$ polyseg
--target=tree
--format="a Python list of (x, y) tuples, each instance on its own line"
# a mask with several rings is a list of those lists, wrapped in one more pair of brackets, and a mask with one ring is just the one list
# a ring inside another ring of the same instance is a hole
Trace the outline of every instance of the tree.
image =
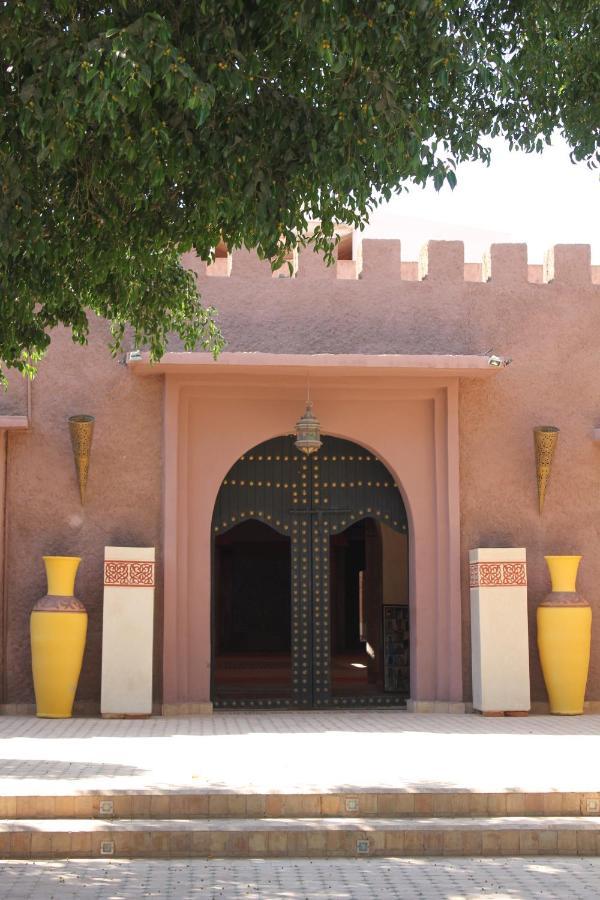
[(217, 352), (222, 342), (212, 312), (201, 307), (194, 281), (179, 265), (180, 254), (193, 246), (206, 260), (221, 239), (231, 248), (245, 245), (280, 264), (286, 251), (303, 238), (309, 218), (322, 220), (311, 242), (330, 257), (335, 220), (362, 226), (374, 205), (408, 182), (454, 185), (457, 161), (489, 157), (481, 137), (503, 133), (518, 149), (539, 151), (558, 126), (573, 148), (573, 158), (597, 165), (600, 133), (600, 5), (597, 0), (293, 0), (119, 0), (81, 3), (74, 0), (0, 0), (0, 359), (28, 372), (50, 342), (48, 330), (60, 323), (70, 326), (75, 341), (86, 341), (88, 309), (111, 321), (115, 349), (130, 325), (137, 345), (149, 345), (155, 357), (163, 352), (169, 331), (178, 332), (188, 349), (199, 345)]

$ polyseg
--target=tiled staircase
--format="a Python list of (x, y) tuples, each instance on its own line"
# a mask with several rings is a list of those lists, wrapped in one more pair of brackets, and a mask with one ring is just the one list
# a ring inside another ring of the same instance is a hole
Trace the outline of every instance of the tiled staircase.
[(0, 858), (39, 859), (46, 858), (259, 857), (462, 856), (600, 855), (600, 793), (518, 793), (426, 792), (410, 793), (405, 791), (266, 795), (169, 791), (0, 798)]

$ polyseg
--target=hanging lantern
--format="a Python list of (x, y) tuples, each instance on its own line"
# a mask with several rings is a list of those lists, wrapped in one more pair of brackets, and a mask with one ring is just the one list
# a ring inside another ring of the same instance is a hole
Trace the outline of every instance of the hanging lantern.
[(296, 436), (295, 447), (305, 454), (309, 455), (319, 450), (322, 444), (320, 437), (320, 424), (318, 420), (314, 415), (312, 409), (312, 401), (307, 400), (306, 409), (303, 415), (296, 424)]

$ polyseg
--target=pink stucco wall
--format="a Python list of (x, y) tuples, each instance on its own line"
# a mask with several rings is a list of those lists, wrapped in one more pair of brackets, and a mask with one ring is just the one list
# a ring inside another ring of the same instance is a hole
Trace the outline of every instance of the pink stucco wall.
[[(540, 279), (537, 269), (532, 280), (524, 245), (497, 245), (483, 271), (489, 281), (466, 280), (461, 243), (435, 241), (418, 269), (425, 280), (404, 280), (401, 275), (416, 273), (401, 262), (399, 241), (364, 241), (361, 279), (348, 278), (348, 259), (343, 279), (311, 253), (301, 254), (297, 278), (272, 278), (268, 266), (246, 253), (234, 254), (230, 277), (207, 277), (205, 264), (187, 259), (198, 272), (203, 301), (217, 306), (229, 349), (282, 353), (484, 353), (490, 349), (513, 358), (512, 365), (489, 380), (461, 379), (459, 392), (460, 526), (462, 581), (462, 669), (465, 700), (470, 697), (470, 656), (466, 557), (470, 547), (490, 545), (526, 546), (529, 562), (532, 690), (533, 700), (545, 700), (535, 645), (533, 610), (549, 586), (543, 563), (544, 553), (583, 553), (578, 588), (591, 600), (595, 613), (588, 699), (600, 700), (600, 565), (598, 522), (600, 448), (591, 439), (591, 428), (600, 422), (600, 395), (597, 388), (600, 285), (590, 267), (589, 247), (557, 247)], [(75, 553), (84, 557), (76, 590), (90, 610), (90, 638), (78, 697), (83, 702), (98, 702), (101, 619), (101, 561), (104, 544), (148, 544), (162, 546), (164, 376), (139, 378), (107, 353), (105, 327), (95, 322), (89, 348), (74, 347), (61, 330), (33, 386), (32, 428), (26, 433), (9, 433), (7, 446), (5, 629), (3, 637), (4, 704), (29, 703), (32, 697), (28, 640), (28, 611), (46, 587), (40, 556), (45, 553)], [(87, 502), (80, 508), (65, 417), (81, 411), (97, 416)], [(561, 433), (543, 515), (537, 512), (532, 430), (539, 423), (559, 426)], [(157, 691), (160, 687), (162, 591), (157, 590)], [(18, 412), (20, 402), (12, 392), (0, 398), (0, 414)], [(296, 406), (288, 412), (291, 423), (298, 412)]]
[[(5, 630), (3, 636), (3, 704), (30, 704), (33, 696), (29, 644), (29, 614), (35, 601), (47, 591), (42, 555), (81, 555), (82, 560), (76, 582), (76, 595), (82, 599), (89, 613), (88, 641), (77, 699), (80, 705), (93, 710), (99, 703), (102, 612), (102, 572), (104, 545), (157, 546), (160, 558), (161, 510), (162, 388), (161, 381), (132, 379), (124, 365), (110, 357), (107, 347), (108, 329), (95, 320), (88, 348), (74, 346), (65, 330), (55, 331), (52, 347), (32, 387), (32, 425), (27, 432), (9, 432), (7, 454), (5, 602)], [(95, 415), (96, 421), (85, 507), (80, 504), (66, 417), (79, 413)], [(156, 686), (161, 687), (161, 652), (155, 654)], [(157, 628), (162, 628), (160, 603), (157, 608)]]

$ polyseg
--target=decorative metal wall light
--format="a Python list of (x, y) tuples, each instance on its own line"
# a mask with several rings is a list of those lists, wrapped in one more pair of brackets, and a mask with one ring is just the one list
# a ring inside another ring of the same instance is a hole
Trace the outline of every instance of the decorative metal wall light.
[(322, 445), (320, 437), (320, 423), (313, 413), (311, 400), (307, 397), (306, 409), (303, 415), (296, 424), (296, 436), (295, 447), (305, 454), (309, 455), (319, 450)]
[(69, 417), (68, 421), (81, 501), (82, 506), (84, 503), (88, 475), (93, 431), (95, 419), (89, 415), (77, 415)]
[(559, 428), (552, 426), (538, 426), (534, 428), (534, 439), (539, 507), (540, 515), (543, 509), (546, 491), (551, 469), (552, 461), (559, 434)]

